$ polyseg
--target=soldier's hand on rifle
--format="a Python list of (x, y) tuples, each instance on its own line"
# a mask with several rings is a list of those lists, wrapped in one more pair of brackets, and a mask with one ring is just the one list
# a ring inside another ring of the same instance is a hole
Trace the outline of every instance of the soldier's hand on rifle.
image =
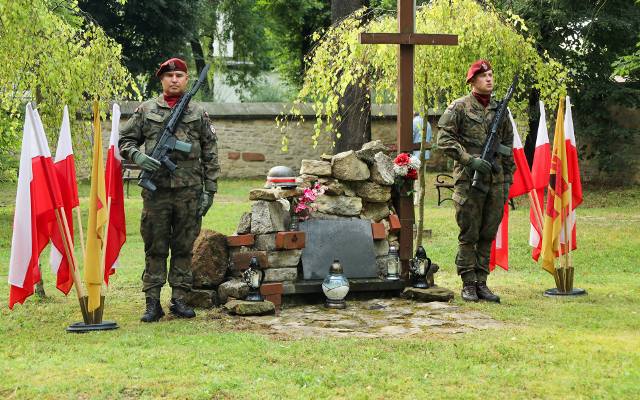
[(215, 192), (209, 192), (205, 190), (202, 194), (200, 200), (200, 202), (197, 215), (200, 217), (204, 217), (210, 208), (213, 202)]
[(161, 165), (161, 163), (153, 158), (148, 156), (140, 151), (136, 151), (133, 155), (133, 161), (145, 171), (153, 172), (159, 169)]
[(490, 163), (478, 157), (473, 157), (469, 163), (469, 167), (474, 170), (479, 172), (484, 175), (487, 175), (491, 173), (492, 167)]

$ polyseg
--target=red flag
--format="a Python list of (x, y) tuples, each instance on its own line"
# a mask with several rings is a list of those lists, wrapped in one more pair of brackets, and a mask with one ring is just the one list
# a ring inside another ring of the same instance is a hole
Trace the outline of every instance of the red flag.
[[(533, 185), (535, 190), (534, 199), (540, 206), (542, 211), (542, 206), (544, 203), (544, 191), (547, 187), (549, 183), (551, 160), (551, 155), (544, 103), (540, 100), (539, 104), (540, 108), (540, 118), (537, 132), (536, 145), (533, 161), (532, 172)], [(536, 223), (535, 211), (530, 208), (530, 219), (531, 223), (529, 244), (533, 247), (532, 252), (532, 258), (538, 262), (542, 244), (542, 235)]]
[[(564, 124), (568, 174), (568, 180), (571, 187), (572, 196), (571, 211), (568, 221), (570, 225), (571, 235), (571, 249), (574, 250), (577, 248), (576, 235), (576, 213), (575, 209), (583, 202), (583, 194), (580, 175), (576, 142), (572, 116), (570, 98), (566, 96), (566, 107)], [(565, 242), (563, 234), (561, 239), (564, 244)]]
[[(74, 236), (72, 209), (79, 206), (78, 191), (77, 186), (75, 164), (72, 146), (70, 124), (67, 106), (64, 106), (63, 118), (59, 136), (54, 165), (57, 175), (58, 182), (71, 237), (72, 245)], [(67, 258), (63, 256), (64, 252), (63, 238), (58, 229), (53, 229), (51, 241), (53, 245), (51, 248), (50, 262), (53, 273), (57, 276), (57, 288), (65, 294), (68, 294), (72, 286), (73, 282)]]
[(492, 243), (490, 258), (490, 271), (494, 271), (496, 264), (505, 270), (508, 270), (508, 261), (509, 257), (508, 246), (508, 228), (509, 206), (508, 202), (504, 204), (503, 216), (497, 232), (496, 237)]
[(105, 182), (107, 201), (109, 206), (107, 241), (105, 247), (105, 281), (108, 285), (109, 275), (114, 273), (117, 266), (118, 257), (121, 249), (126, 240), (126, 227), (124, 207), (124, 199), (122, 173), (121, 163), (122, 159), (120, 155), (118, 146), (119, 134), (120, 109), (118, 105), (114, 103), (112, 115), (112, 125), (109, 148), (107, 156), (105, 176)]
[[(530, 192), (533, 187), (533, 183), (529, 167), (515, 122), (509, 109), (509, 118), (512, 124), (514, 137), (513, 140), (513, 154), (516, 167), (513, 179), (513, 183), (509, 191), (508, 199), (514, 198)], [(492, 244), (490, 263), (490, 270), (493, 271), (497, 265), (508, 271), (508, 228), (509, 208), (507, 202), (504, 207), (503, 217), (498, 229), (497, 235)]]
[(10, 285), (9, 304), (11, 310), (16, 303), (22, 303), (34, 292), (34, 284), (40, 280), (40, 274), (38, 266), (40, 254), (49, 241), (52, 229), (57, 229), (55, 210), (62, 206), (62, 201), (59, 194), (55, 172), (51, 156), (43, 129), (39, 125), (32, 107), (30, 103), (26, 107), (16, 200), (8, 281)]
[(513, 183), (510, 188), (509, 193), (509, 199), (514, 198), (529, 193), (534, 187), (531, 173), (524, 151), (520, 136), (517, 131), (516, 125), (509, 110), (509, 115), (513, 128), (514, 135), (513, 144), (513, 154), (516, 167), (513, 178)]

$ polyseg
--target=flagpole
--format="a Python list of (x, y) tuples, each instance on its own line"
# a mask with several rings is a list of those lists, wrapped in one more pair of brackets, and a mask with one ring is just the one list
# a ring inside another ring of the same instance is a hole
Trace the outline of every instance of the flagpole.
[(74, 284), (80, 305), (82, 315), (85, 323), (89, 323), (89, 315), (86, 306), (86, 294), (80, 278), (77, 266), (77, 261), (70, 245), (70, 231), (64, 210), (64, 206), (59, 209), (55, 209), (55, 213), (59, 231), (60, 231), (63, 241), (63, 245), (66, 257), (71, 271), (70, 271)]
[(81, 214), (80, 207), (78, 207), (80, 206), (74, 207), (76, 211), (76, 214), (78, 222), (80, 238), (82, 251), (83, 251), (83, 258), (86, 251), (84, 241), (83, 229), (82, 224)]
[(534, 215), (535, 220), (536, 218), (537, 227), (540, 233), (542, 235), (543, 227), (542, 219), (541, 215), (541, 211), (539, 203), (537, 200), (537, 194), (534, 193), (534, 190), (531, 190), (528, 194), (530, 205), (533, 209)]
[[(567, 286), (568, 291), (572, 288), (573, 276), (573, 269), (571, 255), (571, 242), (572, 230), (569, 224), (565, 224), (565, 233), (567, 245), (566, 258), (568, 277), (568, 288)], [(572, 185), (569, 181), (568, 186), (569, 197), (568, 220), (567, 222), (572, 223)]]

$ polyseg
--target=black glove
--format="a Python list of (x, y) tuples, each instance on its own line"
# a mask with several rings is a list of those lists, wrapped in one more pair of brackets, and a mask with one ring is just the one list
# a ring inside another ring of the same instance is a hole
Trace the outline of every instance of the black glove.
[(155, 159), (139, 151), (135, 151), (132, 158), (134, 162), (144, 170), (149, 172), (153, 172), (159, 169), (161, 165), (161, 163)]
[(200, 217), (204, 217), (212, 205), (214, 197), (215, 192), (211, 192), (203, 191), (202, 196), (201, 194), (200, 202), (197, 215)]
[(487, 175), (491, 173), (492, 167), (490, 163), (478, 157), (473, 157), (469, 163), (468, 166), (472, 169), (479, 172), (484, 175)]
[(505, 181), (503, 185), (504, 196), (507, 200), (508, 199), (510, 188), (512, 183), (507, 181)]

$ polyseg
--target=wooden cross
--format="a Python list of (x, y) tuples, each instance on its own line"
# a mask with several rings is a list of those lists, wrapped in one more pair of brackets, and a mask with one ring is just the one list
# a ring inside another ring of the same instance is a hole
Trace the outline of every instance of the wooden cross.
[[(398, 0), (398, 11), (399, 33), (360, 33), (360, 44), (400, 44), (398, 62), (399, 75), (398, 79), (397, 145), (398, 152), (410, 152), (414, 149), (412, 129), (413, 112), (414, 56), (414, 45), (458, 45), (458, 35), (438, 34), (423, 34), (415, 33), (415, 0)], [(402, 277), (408, 281), (409, 260), (413, 257), (413, 227), (415, 219), (413, 201), (410, 196), (401, 196), (398, 200), (398, 212), (401, 225), (399, 240), (400, 242), (399, 251), (402, 264)]]

